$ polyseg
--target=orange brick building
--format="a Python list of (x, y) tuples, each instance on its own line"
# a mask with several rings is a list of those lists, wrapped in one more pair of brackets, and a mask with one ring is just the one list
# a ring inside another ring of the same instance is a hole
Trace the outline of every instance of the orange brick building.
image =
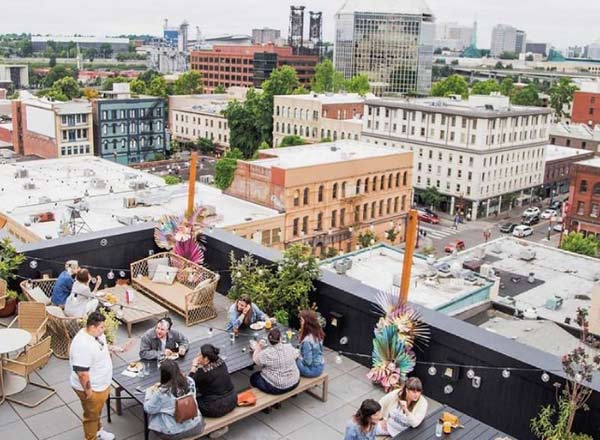
[(301, 84), (305, 85), (309, 84), (314, 74), (315, 67), (319, 60), (317, 55), (294, 55), (291, 47), (281, 47), (270, 44), (268, 45), (240, 46), (216, 45), (210, 50), (193, 51), (190, 57), (191, 69), (202, 73), (204, 88), (210, 93), (219, 85), (223, 85), (226, 89), (232, 86), (253, 87), (260, 87), (263, 81), (267, 79), (272, 71), (279, 67), (286, 65), (292, 66), (296, 71)]
[(574, 123), (582, 123), (592, 127), (600, 123), (600, 82), (592, 81), (587, 83), (583, 83), (580, 90), (576, 91), (573, 98), (572, 113), (571, 121)]
[(356, 245), (358, 236), (367, 230), (374, 232), (380, 242), (386, 240), (386, 231), (394, 228), (400, 234), (395, 243), (404, 239), (404, 221), (411, 202), (412, 153), (394, 148), (346, 140), (336, 142), (275, 149), (259, 150), (259, 159), (252, 161), (239, 161), (233, 182), (225, 193), (245, 200), (275, 209), (285, 214), (283, 235), (282, 240), (285, 246), (297, 242), (309, 243), (316, 255), (322, 255), (332, 248), (339, 252), (348, 252)]
[(600, 239), (600, 158), (595, 158), (582, 161), (575, 164), (572, 168), (572, 175), (569, 199), (569, 204), (566, 210), (564, 224), (566, 230), (583, 232), (586, 235), (592, 235)]

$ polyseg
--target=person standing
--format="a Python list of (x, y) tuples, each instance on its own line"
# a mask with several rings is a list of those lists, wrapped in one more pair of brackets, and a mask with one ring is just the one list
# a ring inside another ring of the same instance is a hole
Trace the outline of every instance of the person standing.
[(110, 391), (113, 369), (109, 348), (104, 334), (106, 317), (98, 312), (92, 312), (87, 319), (86, 326), (77, 333), (71, 344), (69, 355), (69, 359), (71, 371), (70, 384), (79, 398), (83, 409), (83, 427), (85, 440), (112, 440), (116, 437), (102, 428), (100, 421), (101, 413)]
[(189, 342), (184, 334), (172, 328), (173, 322), (168, 316), (159, 320), (155, 328), (149, 330), (141, 337), (139, 355), (142, 360), (153, 360), (158, 358), (162, 355), (169, 356), (176, 354), (184, 357), (189, 347)]
[(63, 306), (71, 293), (74, 282), (74, 277), (79, 270), (79, 266), (77, 260), (70, 260), (65, 263), (65, 270), (61, 272), (55, 283), (52, 291), (51, 300), (52, 304), (59, 306)]

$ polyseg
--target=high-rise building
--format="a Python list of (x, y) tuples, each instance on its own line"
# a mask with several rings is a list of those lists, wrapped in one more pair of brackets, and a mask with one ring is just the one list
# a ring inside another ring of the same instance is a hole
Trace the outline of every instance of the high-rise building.
[(551, 44), (547, 43), (526, 42), (525, 49), (525, 53), (539, 54), (547, 57), (550, 51), (550, 45)]
[(598, 40), (588, 46), (587, 47), (587, 58), (595, 60), (600, 60), (600, 40)]
[(491, 56), (498, 56), (505, 52), (511, 52), (518, 54), (525, 51), (526, 37), (526, 33), (511, 26), (502, 24), (499, 24), (494, 27), (492, 31), (491, 44)]
[(270, 43), (275, 44), (279, 43), (281, 39), (281, 31), (278, 29), (274, 29), (266, 27), (265, 28), (255, 29), (252, 30), (252, 44), (266, 44)]
[(408, 101), (396, 99), (366, 99), (362, 139), (368, 143), (390, 146), (413, 152), (413, 185), (417, 201), (422, 191), (433, 187), (444, 196), (439, 208), (452, 214), (462, 212), (473, 219), (507, 209), (516, 201), (527, 201), (543, 182), (545, 148), (547, 144), (550, 109), (537, 107), (511, 106), (508, 97), (472, 95), (467, 101), (444, 98), (427, 98)]
[(467, 48), (471, 44), (474, 31), (474, 26), (469, 26), (461, 25), (455, 22), (436, 23), (436, 34), (434, 42), (434, 47), (439, 48), (447, 48), (454, 51), (462, 51)]
[(334, 53), (335, 68), (348, 78), (361, 73), (367, 75), (375, 93), (382, 94), (416, 93), (420, 95), (428, 95), (431, 85), (431, 77), (433, 50), (433, 42), (435, 33), (434, 18), (431, 11), (423, 0), (412, 0), (408, 2), (400, 2), (392, 0), (347, 0), (335, 16), (336, 26)]

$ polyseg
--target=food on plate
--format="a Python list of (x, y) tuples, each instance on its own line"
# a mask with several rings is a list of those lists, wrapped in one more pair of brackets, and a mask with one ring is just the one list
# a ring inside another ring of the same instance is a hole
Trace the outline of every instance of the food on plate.
[(110, 293), (109, 293), (105, 295), (103, 299), (113, 305), (117, 303), (118, 302), (118, 298), (112, 294)]
[(131, 371), (135, 372), (139, 371), (143, 369), (143, 364), (140, 362), (130, 362), (128, 365), (127, 369)]
[(251, 324), (250, 323), (250, 328), (253, 330), (261, 330), (265, 328), (265, 322), (259, 321)]

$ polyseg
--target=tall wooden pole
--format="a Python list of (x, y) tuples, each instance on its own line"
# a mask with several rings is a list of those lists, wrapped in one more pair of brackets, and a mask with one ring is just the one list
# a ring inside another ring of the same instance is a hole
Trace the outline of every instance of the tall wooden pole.
[(417, 209), (410, 209), (407, 216), (406, 231), (405, 248), (403, 260), (403, 265), (401, 281), (399, 301), (398, 305), (400, 306), (404, 304), (408, 301), (408, 296), (411, 278), (411, 272), (413, 260), (413, 256), (416, 243), (417, 234), (418, 218)]
[(189, 174), (188, 200), (187, 211), (187, 216), (191, 216), (194, 210), (195, 188), (197, 168), (197, 152), (193, 152), (191, 155)]

